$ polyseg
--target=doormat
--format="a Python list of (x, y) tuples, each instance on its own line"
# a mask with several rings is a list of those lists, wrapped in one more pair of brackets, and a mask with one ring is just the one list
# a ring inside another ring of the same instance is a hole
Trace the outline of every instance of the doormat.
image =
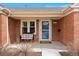
[(40, 41), (40, 43), (47, 44), (47, 43), (51, 43), (51, 41)]

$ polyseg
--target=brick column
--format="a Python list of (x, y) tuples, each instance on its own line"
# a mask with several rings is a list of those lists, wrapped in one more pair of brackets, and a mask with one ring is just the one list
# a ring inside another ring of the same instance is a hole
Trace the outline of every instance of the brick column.
[(34, 41), (37, 41), (38, 43), (39, 39), (39, 19), (37, 19), (36, 22), (36, 34), (34, 36)]
[(74, 47), (79, 49), (79, 12), (75, 12), (74, 15)]
[(1, 23), (1, 14), (0, 16), (0, 48), (2, 45), (2, 31), (1, 26), (2, 28)]
[(3, 46), (9, 43), (9, 39), (8, 32), (8, 17), (2, 14), (0, 14), (0, 46)]
[(20, 42), (20, 20), (15, 20), (15, 32), (16, 38), (16, 42)]
[(73, 55), (78, 55), (79, 49), (79, 12), (74, 12), (74, 39), (73, 44), (74, 42), (73, 47)]
[(37, 41), (39, 41), (39, 20), (40, 19), (36, 20), (36, 33)]

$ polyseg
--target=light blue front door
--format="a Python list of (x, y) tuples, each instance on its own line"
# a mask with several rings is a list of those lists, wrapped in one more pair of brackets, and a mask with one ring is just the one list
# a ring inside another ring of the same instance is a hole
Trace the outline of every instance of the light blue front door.
[(48, 40), (49, 38), (49, 21), (42, 21), (42, 39), (44, 40)]
[(49, 19), (44, 20), (46, 19), (42, 20), (40, 20), (39, 25), (39, 37), (40, 41), (51, 41), (52, 39), (52, 21)]

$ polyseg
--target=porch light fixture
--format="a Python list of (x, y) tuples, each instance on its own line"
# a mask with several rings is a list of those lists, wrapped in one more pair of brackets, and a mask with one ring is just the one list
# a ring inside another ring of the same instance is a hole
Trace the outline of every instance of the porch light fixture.
[(57, 24), (57, 20), (51, 19), (53, 24)]
[(56, 20), (55, 22), (54, 20), (53, 24), (57, 24)]

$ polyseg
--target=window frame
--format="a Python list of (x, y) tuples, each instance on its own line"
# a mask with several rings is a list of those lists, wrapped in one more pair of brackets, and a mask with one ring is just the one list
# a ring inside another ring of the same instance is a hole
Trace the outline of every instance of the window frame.
[(23, 34), (22, 30), (23, 26), (23, 22), (27, 22), (27, 32), (30, 32), (30, 22), (33, 22), (31, 21), (35, 22), (35, 33), (33, 34), (36, 34), (36, 20), (21, 20), (21, 24), (20, 31), (21, 36)]
[[(34, 21), (30, 21), (30, 27), (29, 25), (30, 29), (30, 33), (31, 33), (31, 29), (34, 29), (34, 33), (35, 32), (35, 22)], [(31, 22), (33, 22), (34, 23), (31, 27)]]

